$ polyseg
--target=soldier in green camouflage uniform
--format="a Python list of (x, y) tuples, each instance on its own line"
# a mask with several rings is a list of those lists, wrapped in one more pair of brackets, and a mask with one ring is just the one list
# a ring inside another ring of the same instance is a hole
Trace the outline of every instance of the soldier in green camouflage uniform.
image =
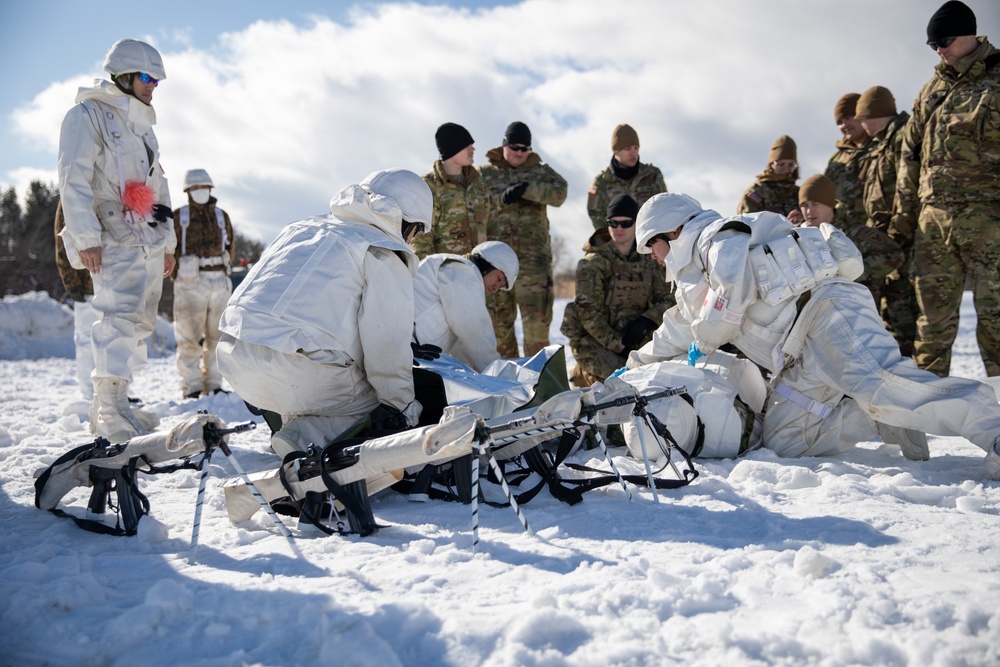
[[(893, 215), (897, 176), (897, 167), (901, 148), (902, 130), (910, 116), (905, 112), (897, 114), (895, 101), (890, 91), (882, 86), (875, 86), (863, 92), (857, 104), (856, 117), (872, 140), (872, 146), (862, 174), (864, 178), (864, 204), (869, 226), (887, 233)], [(912, 255), (908, 250), (904, 263), (887, 276), (883, 284), (873, 287), (873, 295), (887, 329), (893, 334), (903, 356), (912, 356), (918, 312), (914, 290), (910, 277)]]
[[(770, 211), (786, 216), (798, 209), (798, 187), (796, 183), (799, 176), (797, 161), (797, 150), (795, 142), (786, 135), (782, 135), (772, 145), (765, 170), (757, 176), (755, 181), (744, 193), (737, 207), (737, 214)], [(793, 217), (793, 222), (799, 222)]]
[(577, 267), (575, 300), (566, 306), (561, 331), (569, 340), (577, 364), (571, 379), (576, 386), (585, 387), (604, 380), (613, 372), (624, 365), (629, 352), (648, 342), (662, 319), (663, 312), (675, 303), (670, 284), (665, 282), (663, 271), (646, 256), (636, 252), (634, 223), (639, 207), (629, 195), (619, 195), (609, 205), (606, 215), (608, 226), (595, 231), (583, 248), (586, 254)]
[(864, 181), (859, 175), (864, 166), (868, 152), (871, 147), (870, 139), (855, 116), (858, 93), (847, 93), (838, 100), (834, 112), (835, 121), (843, 136), (835, 144), (837, 150), (829, 159), (825, 174), (835, 185), (835, 196), (840, 205), (841, 215), (848, 228), (858, 224), (865, 225), (867, 218), (864, 208)]
[(611, 200), (620, 194), (628, 194), (641, 206), (653, 195), (668, 191), (661, 171), (656, 166), (639, 162), (639, 139), (635, 130), (627, 124), (620, 124), (614, 129), (611, 140), (612, 158), (609, 166), (596, 176), (588, 192), (587, 210), (595, 230), (606, 226), (606, 212)]
[(867, 286), (873, 293), (877, 290), (881, 293), (886, 277), (903, 263), (904, 257), (902, 250), (885, 232), (869, 226), (863, 222), (851, 224), (841, 203), (835, 199), (836, 187), (832, 180), (824, 175), (815, 174), (804, 181), (799, 190), (799, 206), (803, 219), (801, 226), (819, 227), (821, 223), (829, 223), (842, 230), (845, 234), (858, 248), (864, 259), (864, 273), (855, 280)]
[(70, 264), (64, 243), (60, 233), (66, 227), (61, 201), (57, 206), (54, 223), (56, 264), (63, 286), (73, 303), (75, 360), (78, 385), (85, 400), (92, 401), (94, 392), (91, 372), (95, 367), (93, 350), (91, 342), (91, 330), (99, 315), (92, 305), (94, 289), (90, 272), (85, 269), (74, 269)]
[(419, 258), (438, 253), (468, 255), (475, 246), (487, 240), (487, 223), (494, 205), (478, 171), (472, 166), (474, 157), (473, 139), (465, 127), (452, 123), (445, 123), (439, 127), (435, 135), (436, 142), (441, 159), (435, 162), (432, 171), (422, 176), (432, 191), (434, 203), (434, 219), (431, 229), (425, 233), (418, 234), (411, 245)]
[(501, 146), (487, 152), (489, 163), (478, 168), (482, 181), (500, 207), (490, 218), (487, 228), (488, 239), (502, 241), (514, 249), (519, 261), (518, 279), (511, 291), (499, 291), (487, 298), (497, 340), (497, 350), (501, 357), (510, 358), (519, 356), (514, 327), (517, 311), (521, 313), (525, 356), (530, 356), (549, 344), (549, 329), (552, 321), (553, 291), (552, 257), (547, 206), (561, 206), (567, 195), (567, 182), (531, 150), (531, 132), (526, 124), (516, 121), (508, 126)]
[(977, 317), (977, 339), (988, 376), (1000, 375), (1000, 170), (1000, 52), (984, 37), (976, 37), (976, 16), (965, 4), (952, 1), (939, 8), (927, 27), (928, 43), (941, 58), (932, 79), (925, 84), (914, 103), (913, 115), (904, 131), (897, 193), (896, 212), (890, 231), (905, 243), (913, 239), (915, 289), (920, 310), (915, 353), (917, 365), (944, 377), (950, 373), (951, 348), (958, 331), (962, 295), (966, 278), (970, 276)]

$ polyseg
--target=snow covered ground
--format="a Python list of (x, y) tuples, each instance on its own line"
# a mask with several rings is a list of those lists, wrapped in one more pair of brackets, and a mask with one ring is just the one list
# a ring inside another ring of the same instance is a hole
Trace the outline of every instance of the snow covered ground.
[[(661, 492), (659, 505), (642, 489), (630, 503), (619, 486), (591, 492), (578, 506), (565, 506), (544, 492), (524, 508), (537, 536), (523, 534), (511, 510), (481, 507), (481, 553), (470, 551), (470, 507), (442, 502), (418, 504), (387, 491), (373, 499), (376, 518), (388, 526), (372, 537), (299, 537), (297, 557), (262, 512), (238, 527), (228, 521), (218, 482), (235, 474), (221, 453), (213, 458), (197, 565), (186, 564), (198, 480), (194, 471), (139, 478), (153, 508), (134, 538), (94, 535), (33, 506), (33, 472), (74, 446), (90, 441), (74, 379), (69, 312), (49, 300), (25, 295), (0, 302), (0, 611), (0, 665), (371, 665), (468, 665), (561, 667), (567, 665), (995, 665), (1000, 663), (1000, 483), (985, 478), (981, 450), (960, 438), (931, 438), (931, 461), (907, 462), (896, 447), (868, 441), (843, 458), (782, 460), (763, 450), (741, 460), (699, 461), (701, 477), (681, 491)], [(173, 358), (168, 347), (136, 379), (132, 389), (168, 428), (200, 409), (232, 422), (251, 418), (235, 395), (181, 401)], [(974, 316), (967, 296), (953, 369), (957, 375), (984, 377), (974, 338)], [(231, 440), (240, 463), (251, 472), (275, 467), (264, 427)], [(67, 496), (72, 511), (83, 513), (84, 492)], [(619, 451), (619, 466), (638, 473), (642, 466)]]

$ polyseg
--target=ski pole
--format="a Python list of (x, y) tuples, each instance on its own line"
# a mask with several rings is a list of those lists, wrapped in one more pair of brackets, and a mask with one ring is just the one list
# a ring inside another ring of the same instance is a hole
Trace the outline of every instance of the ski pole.
[(481, 441), (478, 445), (478, 450), (476, 454), (472, 459), (472, 492), (471, 502), (472, 510), (472, 552), (477, 554), (479, 541), (479, 524), (478, 505), (480, 474), (480, 457), (485, 454), (485, 444)]
[(607, 446), (598, 429), (592, 422), (589, 427), (603, 452), (608, 463), (615, 475), (619, 483), (625, 492), (630, 502), (634, 499), (625, 481), (614, 463)]
[(201, 464), (201, 472), (195, 510), (195, 514), (190, 543), (188, 559), (188, 564), (191, 565), (195, 564), (199, 541), (200, 526), (205, 492), (209, 470), (209, 465), (212, 453), (213, 447), (207, 446)]
[(489, 453), (489, 464), (500, 481), (507, 499), (526, 533), (533, 536), (534, 534), (529, 525), (525, 515), (519, 506), (509, 487), (501, 469), (492, 452)]
[(641, 423), (638, 431), (640, 446), (642, 452), (645, 469), (650, 488), (652, 492), (655, 504), (659, 504), (659, 500), (651, 468), (646, 444), (645, 431), (645, 423)]
[(261, 507), (268, 515), (277, 527), (279, 531), (285, 538), (294, 554), (300, 558), (304, 557), (295, 542), (290, 531), (259, 491), (222, 436), (232, 433), (244, 432), (255, 429), (257, 424), (251, 421), (241, 424), (229, 429), (217, 430), (213, 424), (206, 424), (205, 429), (206, 441), (210, 440), (212, 446), (218, 446), (231, 463)]

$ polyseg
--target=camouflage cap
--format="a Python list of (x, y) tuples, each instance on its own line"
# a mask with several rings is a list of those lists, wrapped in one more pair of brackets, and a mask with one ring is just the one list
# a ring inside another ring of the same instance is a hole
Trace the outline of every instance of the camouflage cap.
[(626, 149), (632, 146), (639, 146), (639, 139), (636, 131), (629, 124), (619, 124), (613, 131), (611, 141), (611, 150), (615, 152)]
[(834, 118), (837, 124), (849, 119), (855, 117), (856, 105), (861, 94), (851, 92), (844, 95), (837, 101), (834, 110)]
[(824, 204), (832, 208), (836, 208), (836, 187), (832, 180), (826, 176), (821, 174), (815, 174), (804, 181), (799, 189), (798, 196), (798, 201), (800, 205), (805, 202), (809, 201)]
[(797, 147), (795, 141), (787, 135), (783, 135), (776, 139), (773, 143), (769, 153), (768, 160), (769, 164), (776, 161), (783, 160), (797, 160)]
[(873, 86), (865, 91), (860, 97), (857, 102), (855, 114), (855, 119), (862, 120), (897, 116), (895, 100), (892, 94), (887, 88), (880, 86)]

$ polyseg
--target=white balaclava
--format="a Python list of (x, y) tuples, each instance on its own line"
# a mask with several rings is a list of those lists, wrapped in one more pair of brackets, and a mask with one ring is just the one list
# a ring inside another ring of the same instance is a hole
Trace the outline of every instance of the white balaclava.
[(192, 201), (200, 205), (208, 204), (211, 194), (209, 189), (200, 188), (198, 189), (194, 189), (189, 192)]

